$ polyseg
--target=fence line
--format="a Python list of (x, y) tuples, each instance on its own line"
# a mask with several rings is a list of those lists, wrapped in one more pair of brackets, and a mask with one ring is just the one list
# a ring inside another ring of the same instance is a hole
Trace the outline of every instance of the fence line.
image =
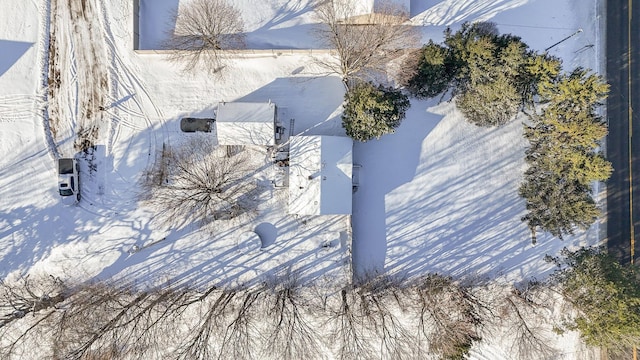
[(133, 49), (137, 51), (138, 50), (139, 50), (139, 17), (139, 6), (140, 0), (133, 0), (133, 32), (132, 30), (133, 36)]
[[(332, 50), (330, 49), (243, 49), (239, 50), (231, 50), (227, 51), (223, 50), (218, 50), (218, 53), (225, 55), (268, 55), (272, 56), (291, 55), (313, 55), (330, 54)], [(134, 46), (134, 53), (141, 55), (166, 55), (171, 54), (174, 50), (164, 49), (155, 50), (151, 49), (136, 49)], [(136, 38), (134, 34), (134, 45), (136, 40)]]

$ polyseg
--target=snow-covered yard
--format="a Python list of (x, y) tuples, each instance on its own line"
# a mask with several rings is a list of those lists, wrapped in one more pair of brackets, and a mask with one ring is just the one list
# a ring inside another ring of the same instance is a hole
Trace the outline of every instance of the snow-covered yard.
[[(219, 101), (275, 102), (285, 124), (295, 118), (295, 135), (345, 135), (339, 120), (344, 90), (339, 78), (327, 75), (313, 58), (330, 56), (321, 52), (260, 52), (238, 55), (222, 78), (201, 74), (185, 75), (161, 54), (134, 52), (132, 42), (133, 4), (129, 1), (92, 0), (91, 41), (87, 36), (89, 26), (54, 0), (55, 21), (48, 21), (49, 1), (5, 0), (0, 6), (0, 151), (5, 155), (0, 160), (0, 278), (31, 273), (43, 273), (76, 280), (119, 278), (145, 285), (168, 281), (196, 286), (214, 283), (253, 284), (269, 276), (290, 272), (303, 281), (321, 281), (338, 285), (349, 280), (351, 250), (344, 239), (351, 231), (347, 217), (296, 217), (285, 214), (286, 194), (275, 188), (268, 192), (258, 215), (249, 223), (234, 223), (211, 230), (190, 226), (180, 229), (164, 229), (152, 221), (153, 213), (138, 202), (139, 179), (153, 163), (163, 144), (178, 144), (190, 135), (180, 132), (179, 121), (184, 116), (212, 117)], [(354, 162), (359, 164), (359, 188), (353, 198), (353, 265), (357, 274), (386, 272), (410, 277), (433, 272), (462, 276), (492, 277), (511, 283), (544, 276), (551, 268), (543, 259), (546, 254), (557, 254), (563, 246), (596, 245), (601, 231), (598, 226), (563, 241), (539, 234), (537, 246), (531, 245), (529, 230), (520, 220), (526, 208), (516, 192), (525, 166), (521, 118), (497, 129), (480, 129), (466, 123), (452, 103), (414, 100), (403, 124), (391, 136), (354, 146)], [(541, 51), (582, 28), (582, 32), (549, 50), (564, 60), (565, 69), (580, 66), (598, 69), (603, 47), (600, 42), (598, 0), (450, 0), (428, 1), (410, 0), (413, 23), (424, 26), (423, 35), (440, 41), (445, 26), (459, 27), (465, 21), (488, 20), (496, 22), (500, 30), (521, 36), (533, 49)], [(237, 1), (247, 25), (249, 47), (256, 49), (318, 49), (311, 32), (313, 20), (309, 1), (270, 0), (261, 2)], [(94, 130), (95, 151), (82, 162), (82, 200), (77, 207), (63, 207), (56, 191), (55, 156), (74, 156), (74, 129), (84, 123)], [(180, 0), (140, 1), (140, 48), (156, 49), (171, 26), (167, 13), (181, 4)], [(60, 83), (54, 100), (47, 91), (49, 27), (55, 27)], [(275, 240), (263, 250), (250, 251), (237, 242), (250, 230)], [(473, 358), (508, 358), (498, 344), (480, 346)], [(53, 134), (47, 124), (53, 108), (57, 126)], [(341, 240), (335, 248), (322, 246), (337, 239)], [(265, 171), (255, 178), (270, 180)], [(100, 89), (95, 96), (84, 89)], [(98, 112), (87, 117), (88, 107)]]

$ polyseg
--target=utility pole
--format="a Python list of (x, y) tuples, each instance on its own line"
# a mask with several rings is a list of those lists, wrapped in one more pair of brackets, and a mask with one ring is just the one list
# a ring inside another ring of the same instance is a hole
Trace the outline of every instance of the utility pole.
[(561, 40), (550, 46), (544, 50), (546, 52), (552, 48), (569, 39), (574, 36), (583, 31), (583, 29), (579, 28), (577, 31), (570, 35), (566, 37)]

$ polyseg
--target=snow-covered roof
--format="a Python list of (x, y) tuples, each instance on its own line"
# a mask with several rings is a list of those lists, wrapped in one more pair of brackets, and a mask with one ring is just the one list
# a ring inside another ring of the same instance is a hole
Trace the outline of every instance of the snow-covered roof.
[[(390, 7), (403, 9), (409, 13), (411, 0), (339, 0), (335, 4), (338, 16), (343, 19), (356, 19), (360, 16), (371, 14), (381, 11), (382, 8), (388, 8)], [(347, 3), (342, 3), (344, 1)]]
[(276, 107), (274, 103), (228, 102), (230, 103), (219, 103), (217, 111), (216, 124), (217, 139), (220, 145), (271, 145), (275, 144), (275, 125)]
[(336, 136), (293, 136), (290, 141), (289, 180), (289, 214), (307, 215), (352, 214), (352, 152), (353, 144), (351, 138)]

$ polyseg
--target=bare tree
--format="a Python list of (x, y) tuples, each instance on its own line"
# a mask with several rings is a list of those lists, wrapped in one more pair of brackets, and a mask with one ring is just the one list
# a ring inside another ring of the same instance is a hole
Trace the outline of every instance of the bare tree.
[[(108, 344), (118, 344), (113, 330), (123, 317), (123, 312), (115, 309), (123, 310), (123, 306), (113, 307), (104, 305), (113, 305), (113, 299), (125, 300), (120, 296), (105, 296), (109, 294), (113, 295), (119, 292), (110, 290), (106, 292), (107, 287), (99, 286), (89, 286), (70, 290), (64, 303), (59, 301), (51, 306), (35, 308), (31, 312), (32, 316), (27, 321), (31, 323), (25, 328), (23, 323), (14, 326), (13, 322), (8, 322), (3, 325), (1, 340), (2, 347), (0, 352), (3, 358), (10, 358), (17, 355), (24, 356), (25, 349), (36, 349), (51, 340), (50, 345), (46, 350), (51, 352), (50, 357), (76, 359), (96, 351), (95, 345), (103, 345), (103, 340), (109, 338)], [(46, 278), (42, 279), (32, 280), (25, 278), (21, 285), (9, 285), (5, 283), (1, 286), (5, 293), (2, 304), (4, 306), (5, 302), (17, 304), (24, 299), (23, 292), (32, 295), (34, 286), (46, 285), (50, 282)], [(105, 355), (110, 346), (101, 347)], [(39, 355), (46, 357), (46, 352)], [(53, 298), (60, 298), (59, 294)]]
[(348, 0), (316, 0), (315, 11), (320, 24), (314, 33), (324, 45), (332, 49), (338, 61), (321, 61), (322, 65), (332, 72), (341, 76), (346, 87), (355, 79), (368, 79), (378, 72), (386, 73), (386, 67), (391, 60), (398, 58), (406, 52), (419, 47), (419, 35), (415, 28), (408, 23), (409, 17), (408, 11), (390, 0), (377, 4), (373, 12), (361, 13), (371, 9), (359, 9), (361, 2)]
[(358, 359), (371, 359), (375, 358), (371, 349), (370, 336), (362, 324), (363, 319), (359, 311), (360, 307), (359, 303), (361, 299), (356, 292), (349, 288), (340, 290), (339, 299), (332, 297), (328, 299), (328, 323), (331, 329), (331, 338), (335, 339), (336, 352), (336, 358), (343, 360)]
[[(215, 286), (202, 293), (185, 288), (176, 289), (166, 286), (145, 291), (112, 283), (80, 284), (66, 291), (67, 298), (52, 305), (44, 306), (41, 295), (29, 297), (29, 304), (36, 300), (36, 306), (30, 312), (33, 316), (24, 317), (24, 313), (0, 327), (0, 358), (33, 358), (26, 351), (32, 351), (42, 358), (88, 359), (97, 358), (167, 358), (170, 354), (177, 358), (200, 359), (210, 359), (220, 341), (219, 335), (224, 327), (225, 314), (230, 314), (236, 292), (219, 290)], [(4, 308), (6, 304), (15, 304), (19, 309), (25, 293), (32, 293), (36, 295), (35, 286), (52, 285), (45, 279), (36, 281), (31, 280), (11, 285), (1, 284), (4, 295), (0, 304)], [(56, 292), (52, 292), (51, 299), (60, 299)]]
[(296, 359), (309, 358), (319, 353), (320, 345), (318, 339), (321, 335), (312, 325), (314, 314), (310, 314), (308, 304), (312, 301), (307, 298), (305, 290), (297, 281), (295, 277), (287, 276), (283, 278), (278, 278), (271, 284), (266, 284), (271, 290), (266, 293), (264, 305), (266, 318), (266, 334), (265, 353), (273, 355), (279, 359)]
[(197, 68), (201, 67), (211, 74), (216, 73), (225, 67), (226, 57), (234, 50), (243, 49), (245, 45), (244, 23), (239, 10), (225, 0), (192, 0), (177, 9), (174, 14), (175, 28), (169, 35), (164, 47), (172, 51), (169, 59), (182, 65), (185, 71), (192, 71)]
[(252, 290), (246, 289), (241, 291), (239, 295), (235, 297), (236, 302), (229, 313), (227, 321), (222, 333), (221, 343), (219, 348), (218, 359), (252, 359), (255, 355), (254, 349), (258, 347), (260, 341), (264, 337), (258, 336), (257, 325), (262, 320), (259, 315), (256, 304), (258, 300), (263, 294), (261, 289)]
[(198, 308), (195, 325), (189, 326), (189, 331), (186, 338), (181, 341), (179, 346), (176, 351), (175, 355), (177, 359), (209, 359), (214, 358), (215, 349), (214, 345), (219, 339), (218, 335), (223, 327), (222, 323), (227, 307), (233, 300), (237, 293), (234, 291), (213, 291), (208, 293), (204, 300), (210, 296), (215, 298), (215, 300), (205, 300), (202, 305)]
[[(335, 357), (342, 359), (368, 359), (385, 358), (402, 359), (425, 358), (436, 353), (443, 358), (461, 358), (466, 354), (474, 341), (478, 340), (483, 321), (488, 318), (499, 319), (499, 327), (507, 330), (513, 340), (512, 351), (523, 359), (552, 357), (556, 350), (549, 345), (549, 324), (554, 324), (556, 301), (563, 301), (560, 295), (545, 287), (531, 286), (508, 293), (500, 292), (499, 313), (493, 314), (486, 297), (479, 289), (461, 285), (448, 277), (431, 275), (408, 287), (383, 276), (318, 297), (317, 289), (304, 287), (291, 277), (265, 283), (263, 287), (221, 289), (213, 286), (202, 292), (182, 287), (175, 289), (167, 285), (145, 291), (112, 283), (83, 284), (70, 287), (53, 278), (33, 279), (26, 277), (14, 283), (0, 282), (0, 358), (30, 358), (34, 355), (50, 358), (81, 359), (103, 358), (250, 359), (262, 356), (289, 359), (322, 357), (324, 347), (335, 349)], [(320, 323), (329, 325), (329, 333), (321, 331)], [(418, 323), (417, 331), (409, 331), (409, 326)], [(490, 293), (496, 292), (494, 288), (483, 288)]]
[(330, 344), (334, 347), (336, 358), (345, 360), (350, 359), (377, 359), (381, 358), (406, 359), (416, 358), (414, 350), (415, 337), (410, 334), (407, 327), (406, 317), (400, 315), (405, 307), (403, 299), (406, 294), (400, 284), (383, 276), (370, 279), (354, 287), (343, 288), (338, 294), (330, 296), (327, 300), (326, 313), (328, 317), (327, 321), (331, 331), (330, 338), (335, 340)]
[(460, 286), (454, 282), (451, 278), (438, 275), (430, 275), (420, 281), (414, 289), (419, 303), (419, 322), (418, 335), (428, 343), (428, 351), (439, 354), (445, 358), (456, 358), (461, 357), (468, 352), (473, 342), (480, 339), (478, 328), (482, 320), (482, 304), (468, 289)]
[(375, 342), (379, 344), (379, 353), (378, 358), (407, 359), (415, 358), (414, 349), (415, 338), (410, 336), (405, 324), (398, 315), (404, 308), (403, 300), (405, 296), (405, 290), (400, 282), (386, 276), (379, 276), (359, 286), (356, 290), (360, 297), (361, 313), (363, 324), (375, 338)]
[(201, 137), (176, 148), (165, 147), (163, 157), (151, 171), (144, 185), (146, 202), (159, 211), (157, 220), (168, 225), (180, 225), (189, 221), (205, 223), (219, 219), (231, 219), (250, 212), (255, 209), (258, 184), (251, 176), (253, 169), (251, 168), (249, 154), (245, 151), (229, 156), (223, 147), (217, 147), (209, 137)]
[(11, 283), (4, 281), (0, 281), (0, 328), (30, 313), (50, 308), (63, 301), (66, 295), (66, 287), (59, 278), (51, 277), (33, 281), (28, 275)]
[(46, 322), (56, 315), (56, 307), (65, 300), (69, 290), (59, 278), (51, 277), (32, 279), (29, 275), (13, 281), (0, 281), (0, 358), (10, 358), (14, 355), (22, 353), (27, 348), (24, 344), (37, 343), (42, 337), (46, 336), (47, 330)]
[(512, 348), (512, 353), (517, 354), (519, 359), (527, 360), (552, 358), (557, 355), (557, 351), (551, 344), (549, 336), (551, 320), (553, 316), (552, 309), (555, 303), (549, 291), (540, 283), (530, 282), (521, 290), (515, 288), (505, 297), (501, 319), (506, 324), (513, 339)]
[(184, 310), (183, 304), (188, 302), (193, 293), (187, 289), (176, 290), (166, 287), (144, 291), (125, 286), (107, 283), (81, 285), (49, 325), (52, 330), (54, 358), (81, 359), (93, 356), (101, 356), (111, 358), (131, 358), (160, 357), (166, 347), (166, 343), (171, 343), (170, 334), (174, 333), (175, 324), (185, 322), (181, 315)]

